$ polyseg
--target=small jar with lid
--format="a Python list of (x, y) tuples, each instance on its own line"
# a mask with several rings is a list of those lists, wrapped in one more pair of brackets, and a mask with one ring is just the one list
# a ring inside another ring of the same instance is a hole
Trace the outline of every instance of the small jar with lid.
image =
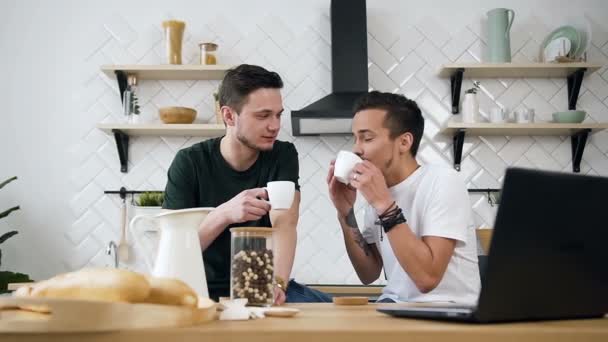
[(248, 227), (231, 228), (231, 299), (248, 298), (248, 305), (261, 306), (272, 306), (274, 299), (274, 270), (272, 228)]
[(200, 60), (202, 65), (216, 65), (217, 63), (216, 50), (217, 52), (218, 45), (214, 43), (201, 43), (199, 44), (200, 50), (200, 56), (201, 60)]

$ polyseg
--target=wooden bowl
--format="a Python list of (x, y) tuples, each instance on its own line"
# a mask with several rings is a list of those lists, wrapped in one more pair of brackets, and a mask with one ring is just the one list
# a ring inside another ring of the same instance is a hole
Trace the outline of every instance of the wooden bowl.
[(186, 107), (164, 107), (159, 109), (159, 116), (163, 123), (168, 124), (191, 124), (195, 120), (197, 113), (194, 109)]

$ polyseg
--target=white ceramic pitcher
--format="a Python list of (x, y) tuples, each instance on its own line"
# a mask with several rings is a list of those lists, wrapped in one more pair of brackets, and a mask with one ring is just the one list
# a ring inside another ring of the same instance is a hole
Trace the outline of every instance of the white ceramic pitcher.
[[(192, 209), (170, 210), (154, 215), (137, 215), (130, 222), (129, 229), (133, 232), (137, 232), (137, 225), (142, 220), (153, 221), (160, 225), (160, 238), (157, 256), (154, 265), (146, 254), (144, 260), (152, 270), (152, 276), (176, 278), (182, 280), (190, 286), (201, 296), (208, 297), (208, 291), (202, 253), (198, 233), (198, 229), (201, 223), (214, 208), (190, 208)], [(134, 239), (138, 239), (139, 234), (133, 234)]]

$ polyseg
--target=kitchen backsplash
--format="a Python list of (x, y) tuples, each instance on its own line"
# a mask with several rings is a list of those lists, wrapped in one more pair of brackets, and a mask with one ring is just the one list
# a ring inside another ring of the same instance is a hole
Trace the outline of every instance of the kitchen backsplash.
[[(69, 250), (56, 254), (65, 269), (74, 269), (87, 265), (106, 265), (111, 263), (105, 252), (108, 242), (119, 238), (119, 197), (102, 194), (104, 190), (126, 187), (130, 189), (164, 189), (167, 169), (177, 151), (202, 139), (185, 137), (131, 137), (128, 174), (121, 174), (114, 139), (95, 128), (96, 123), (123, 120), (116, 82), (98, 71), (101, 64), (157, 64), (163, 61), (164, 47), (160, 21), (170, 18), (184, 19), (187, 23), (183, 62), (194, 65), (199, 59), (198, 42), (211, 41), (219, 43), (218, 62), (222, 64), (258, 64), (280, 73), (285, 82), (283, 94), (285, 108), (280, 139), (293, 142), (299, 151), (302, 192), (297, 253), (293, 275), (304, 283), (360, 283), (347, 257), (333, 208), (328, 198), (325, 179), (329, 162), (339, 149), (350, 149), (353, 141), (343, 137), (292, 137), (290, 123), (290, 110), (298, 109), (328, 93), (331, 87), (330, 33), (328, 11), (329, 1), (320, 1), (302, 9), (304, 15), (282, 3), (258, 11), (265, 15), (244, 17), (243, 12), (235, 13), (235, 5), (212, 2), (181, 1), (165, 11), (148, 6), (122, 10), (119, 4), (109, 1), (113, 14), (104, 18), (92, 20), (87, 46), (73, 46), (87, 51), (75, 72), (81, 89), (76, 96), (83, 117), (72, 127), (81, 137), (72, 143), (71, 157), (75, 164), (70, 180), (74, 186), (73, 196), (66, 200), (66, 215), (71, 216), (73, 224), (62, 229)], [(465, 8), (452, 10), (456, 15), (444, 21), (450, 10), (436, 12), (421, 8), (420, 15), (414, 15), (416, 2), (368, 1), (369, 82), (372, 89), (402, 93), (418, 102), (426, 119), (425, 133), (418, 157), (424, 163), (452, 164), (452, 137), (440, 134), (440, 127), (451, 117), (449, 80), (437, 77), (437, 68), (444, 63), (484, 61), (483, 17), (488, 9), (501, 6), (500, 2), (468, 1), (458, 3)], [(498, 188), (508, 165), (571, 172), (571, 140), (567, 137), (469, 137), (465, 140), (461, 175), (470, 188)], [(567, 108), (567, 87), (564, 79), (481, 79), (481, 114), (489, 114), (489, 108), (498, 104), (514, 109), (521, 107), (535, 108), (540, 119), (547, 120), (553, 111)], [(157, 109), (167, 105), (182, 105), (197, 108), (197, 122), (214, 121), (213, 97), (218, 81), (147, 81), (140, 81), (140, 102), (144, 122), (158, 121)], [(536, 1), (534, 9), (517, 1), (511, 44), (514, 62), (535, 61), (542, 41), (551, 30), (564, 22), (569, 10), (556, 10), (552, 1)], [(589, 111), (588, 122), (608, 122), (608, 69), (604, 67), (583, 81), (578, 107)], [(593, 24), (593, 40), (588, 55), (590, 61), (608, 64), (608, 26), (602, 24), (608, 5), (603, 3), (604, 15), (592, 10), (598, 1), (578, 1), (578, 8)], [(581, 173), (608, 176), (608, 133), (602, 132), (590, 137), (581, 165)], [(470, 196), (477, 226), (491, 225), (495, 211), (484, 194)], [(207, 7), (213, 6), (214, 15), (198, 21), (193, 13)], [(145, 266), (139, 262), (127, 265), (138, 269)], [(406, 20), (400, 20), (399, 11), (407, 11)], [(470, 79), (462, 87), (470, 87)]]

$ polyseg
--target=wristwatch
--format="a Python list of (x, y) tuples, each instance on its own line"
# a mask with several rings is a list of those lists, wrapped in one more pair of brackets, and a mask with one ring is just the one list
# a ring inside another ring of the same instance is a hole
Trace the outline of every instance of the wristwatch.
[(276, 286), (282, 290), (286, 293), (288, 285), (288, 284), (283, 278), (279, 276), (275, 276), (275, 282)]

